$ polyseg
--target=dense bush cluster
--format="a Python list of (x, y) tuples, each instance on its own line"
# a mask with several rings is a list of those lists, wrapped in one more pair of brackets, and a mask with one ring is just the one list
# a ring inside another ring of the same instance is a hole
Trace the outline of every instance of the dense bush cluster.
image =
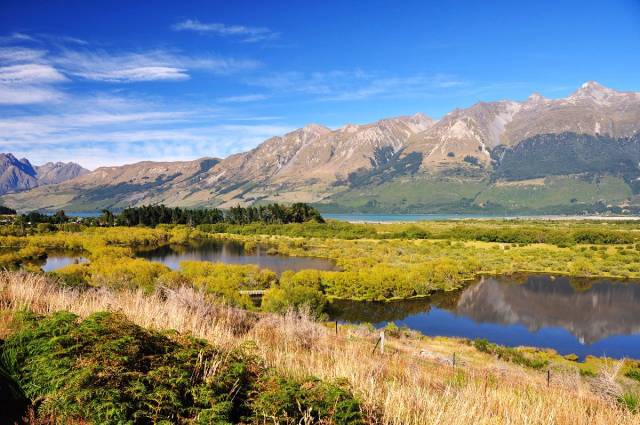
[(113, 313), (96, 313), (83, 320), (70, 313), (58, 312), (49, 317), (38, 317), (28, 313), (19, 314), (14, 323), (15, 330), (0, 346), (0, 391), (7, 388), (6, 394), (13, 398), (12, 405), (24, 408), (30, 403), (37, 419), (52, 421), (47, 423), (206, 424), (261, 423), (265, 420), (276, 423), (299, 423), (304, 416), (313, 418), (315, 423), (340, 424), (363, 424), (360, 406), (343, 383), (334, 384), (314, 379), (293, 379), (281, 377), (268, 370), (255, 358), (242, 350), (223, 351), (196, 339), (144, 329)]
[(270, 270), (262, 269), (255, 265), (242, 265), (215, 263), (196, 261), (186, 261), (180, 263), (180, 275), (197, 288), (201, 288), (206, 292), (221, 298), (233, 305), (248, 308), (252, 307), (251, 297), (239, 291), (268, 288), (276, 282), (276, 274)]
[(280, 277), (278, 284), (267, 290), (262, 299), (262, 308), (266, 311), (280, 313), (284, 313), (291, 309), (296, 310), (305, 310), (316, 317), (321, 315), (324, 311), (327, 301), (324, 291), (325, 289), (323, 281), (326, 276), (326, 272), (315, 270), (303, 270), (296, 273), (289, 271), (283, 273)]
[(564, 246), (579, 244), (628, 244), (640, 241), (640, 233), (630, 232), (623, 228), (617, 229), (608, 228), (606, 224), (585, 225), (577, 226), (571, 225), (561, 226), (550, 223), (521, 224), (507, 223), (468, 223), (460, 224), (453, 222), (428, 222), (412, 224), (376, 225), (331, 221), (322, 225), (311, 223), (282, 225), (256, 222), (243, 225), (236, 225), (229, 223), (221, 223), (199, 226), (202, 231), (214, 233), (226, 233), (246, 235), (273, 235), (295, 237), (331, 238), (348, 240), (363, 239), (406, 239), (413, 240), (426, 239), (471, 240), (487, 242), (527, 244), (542, 243)]
[(212, 225), (204, 225), (197, 227), (204, 232), (215, 233), (226, 233), (246, 235), (273, 235), (295, 237), (306, 237), (329, 238), (352, 240), (365, 238), (374, 239), (425, 239), (430, 237), (430, 233), (416, 225), (403, 226), (399, 229), (390, 231), (379, 231), (374, 227), (369, 225), (335, 221), (331, 221), (327, 223), (312, 222), (283, 224), (257, 222), (240, 225), (228, 223), (220, 223)]
[(473, 225), (457, 225), (439, 235), (447, 239), (475, 240), (487, 242), (514, 243), (523, 243), (527, 244), (538, 243), (546, 243), (561, 246), (568, 246), (576, 244), (627, 244), (632, 243), (638, 238), (629, 232), (598, 228), (592, 229), (587, 228), (581, 229), (561, 229), (548, 226), (511, 226), (497, 227)]

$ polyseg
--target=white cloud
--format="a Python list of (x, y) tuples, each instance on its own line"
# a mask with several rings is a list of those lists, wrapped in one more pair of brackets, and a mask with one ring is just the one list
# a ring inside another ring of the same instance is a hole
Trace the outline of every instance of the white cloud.
[(172, 29), (176, 31), (192, 31), (203, 34), (205, 33), (228, 37), (235, 37), (244, 42), (255, 42), (275, 39), (279, 37), (279, 33), (271, 31), (270, 29), (263, 27), (252, 27), (240, 25), (228, 25), (221, 23), (203, 23), (197, 20), (188, 19), (173, 25)]

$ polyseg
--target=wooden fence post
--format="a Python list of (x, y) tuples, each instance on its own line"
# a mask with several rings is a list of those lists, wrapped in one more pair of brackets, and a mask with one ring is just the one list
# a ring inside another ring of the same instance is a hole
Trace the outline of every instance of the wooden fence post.
[(380, 353), (383, 354), (384, 354), (384, 350), (385, 336), (384, 330), (383, 329), (380, 333)]
[(455, 352), (453, 353), (452, 364), (454, 369), (455, 369), (456, 363), (456, 354)]
[(551, 374), (550, 370), (547, 370), (547, 385), (549, 388), (551, 379)]
[(338, 322), (336, 319), (335, 324), (335, 333), (337, 337), (338, 334)]
[(372, 349), (372, 354), (374, 354), (380, 342), (380, 338), (378, 338), (375, 345), (374, 346), (373, 351)]

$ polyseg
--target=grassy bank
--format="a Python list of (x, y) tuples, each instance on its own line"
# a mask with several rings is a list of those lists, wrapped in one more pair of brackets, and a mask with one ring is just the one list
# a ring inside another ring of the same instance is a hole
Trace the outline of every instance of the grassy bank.
[[(155, 335), (156, 331), (175, 329), (183, 339), (188, 335), (205, 340), (215, 349), (230, 352), (250, 344), (257, 359), (280, 376), (295, 382), (314, 376), (328, 382), (344, 382), (360, 403), (366, 423), (401, 424), (476, 424), (481, 423), (550, 424), (636, 424), (639, 418), (634, 412), (639, 383), (634, 376), (637, 365), (631, 362), (596, 359), (589, 360), (590, 373), (580, 373), (584, 365), (548, 352), (529, 352), (518, 349), (519, 355), (507, 354), (492, 346), (478, 346), (456, 339), (424, 337), (400, 330), (389, 330), (384, 354), (372, 354), (376, 336), (365, 327), (340, 327), (336, 336), (334, 329), (313, 322), (299, 314), (275, 315), (250, 313), (210, 301), (205, 294), (185, 286), (146, 295), (142, 290), (70, 290), (41, 275), (5, 272), (0, 275), (0, 302), (4, 319), (26, 309), (47, 318), (61, 310), (77, 314), (79, 318), (67, 319), (79, 324), (96, 320), (95, 312), (119, 311), (123, 319), (139, 326), (141, 335)], [(3, 320), (0, 336), (9, 340), (16, 330), (7, 325), (13, 321)], [(544, 366), (540, 368), (518, 361), (522, 358), (545, 358)], [(37, 329), (51, 319), (38, 319), (25, 329)], [(546, 369), (552, 370), (552, 381), (547, 385)], [(455, 369), (449, 361), (455, 351), (457, 360)]]

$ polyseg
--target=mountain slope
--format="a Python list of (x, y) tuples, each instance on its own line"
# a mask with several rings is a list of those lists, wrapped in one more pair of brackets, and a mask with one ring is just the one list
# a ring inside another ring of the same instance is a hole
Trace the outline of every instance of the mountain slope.
[(4, 196), (1, 202), (19, 209), (56, 209), (91, 210), (161, 202), (168, 205), (225, 207), (260, 202), (313, 202), (326, 209), (349, 211), (441, 212), (536, 211), (573, 212), (600, 210), (606, 205), (625, 207), (640, 203), (640, 93), (625, 93), (606, 88), (594, 82), (587, 82), (565, 99), (547, 99), (535, 93), (522, 102), (507, 100), (477, 103), (468, 108), (455, 110), (436, 122), (422, 114), (385, 119), (366, 125), (347, 125), (334, 130), (315, 124), (267, 140), (252, 150), (220, 160), (207, 158), (194, 161), (167, 163), (144, 162), (120, 167), (105, 167), (62, 183)]

